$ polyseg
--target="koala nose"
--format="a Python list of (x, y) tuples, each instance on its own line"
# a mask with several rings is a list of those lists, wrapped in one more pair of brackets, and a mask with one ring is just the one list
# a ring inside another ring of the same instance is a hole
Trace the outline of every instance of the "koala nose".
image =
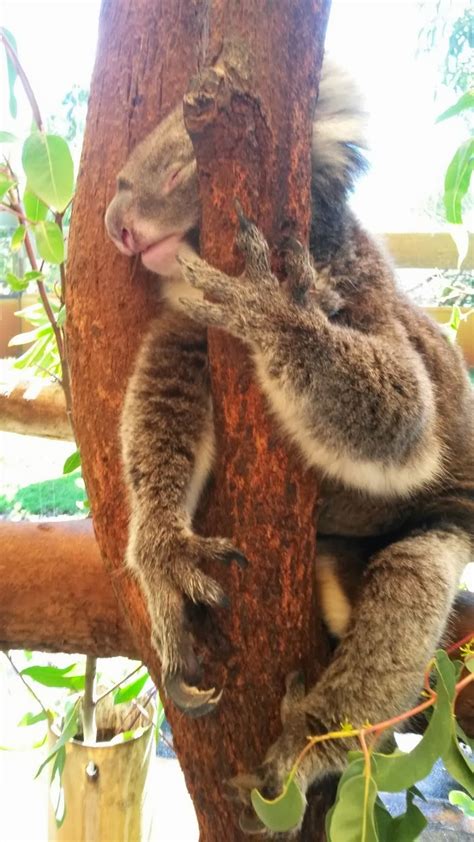
[(138, 251), (132, 234), (127, 228), (123, 227), (121, 230), (121, 239), (123, 246), (135, 254)]

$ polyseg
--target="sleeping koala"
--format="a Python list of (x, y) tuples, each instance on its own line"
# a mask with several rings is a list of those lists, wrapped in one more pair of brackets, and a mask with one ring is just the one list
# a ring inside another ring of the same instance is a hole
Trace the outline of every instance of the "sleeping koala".
[[(323, 501), (318, 517), (317, 577), (323, 614), (331, 631), (340, 638), (333, 661), (315, 687), (306, 692), (298, 681), (289, 681), (282, 735), (269, 751), (257, 774), (236, 778), (239, 799), (244, 806), (242, 825), (249, 830), (261, 829), (250, 807), (250, 789), (256, 785), (276, 794), (310, 733), (325, 733), (347, 717), (354, 724), (391, 718), (412, 706), (421, 688), (424, 668), (444, 634), (462, 571), (471, 558), (474, 538), (474, 410), (472, 392), (458, 352), (435, 325), (398, 290), (390, 262), (355, 217), (348, 204), (349, 193), (364, 164), (364, 116), (357, 91), (346, 74), (325, 61), (314, 121), (312, 159), (312, 225), (309, 251), (293, 242), (287, 256), (288, 287), (282, 289), (270, 268), (268, 245), (257, 227), (238, 209), (237, 243), (246, 260), (241, 278), (231, 278), (199, 259), (196, 249), (199, 215), (197, 171), (192, 147), (179, 106), (133, 151), (118, 177), (117, 190), (105, 216), (109, 235), (125, 256), (140, 255), (145, 266), (161, 275), (168, 306), (145, 337), (127, 391), (122, 420), (123, 453), (131, 510), (127, 563), (138, 578), (150, 611), (153, 641), (160, 655), (164, 687), (177, 706), (196, 717), (213, 710), (221, 695), (197, 687), (201, 673), (183, 611), (188, 600), (210, 606), (224, 604), (223, 588), (200, 569), (202, 559), (234, 560), (244, 566), (245, 558), (226, 538), (203, 538), (193, 531), (193, 514), (212, 465), (214, 449), (213, 415), (206, 355), (206, 327), (215, 326), (244, 341), (253, 359), (256, 376), (276, 423), (313, 472)], [(348, 742), (324, 742), (307, 754), (297, 773), (303, 793), (317, 779), (344, 766)]]

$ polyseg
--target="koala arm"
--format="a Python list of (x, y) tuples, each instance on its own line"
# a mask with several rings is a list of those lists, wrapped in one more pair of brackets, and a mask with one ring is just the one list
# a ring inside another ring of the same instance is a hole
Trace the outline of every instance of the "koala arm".
[[(258, 378), (271, 406), (284, 429), (296, 443), (309, 463), (350, 487), (385, 496), (403, 496), (433, 479), (440, 471), (441, 447), (436, 435), (436, 412), (432, 386), (421, 357), (411, 346), (402, 326), (393, 318), (372, 333), (337, 324), (318, 306), (307, 309), (298, 306), (284, 295), (270, 269), (267, 245), (256, 227), (243, 218), (237, 241), (246, 258), (246, 270), (240, 279), (229, 278), (198, 259), (184, 265), (184, 273), (189, 283), (211, 297), (213, 301), (185, 301), (185, 310), (198, 322), (223, 328), (247, 342), (253, 352)], [(294, 283), (312, 276), (314, 287), (318, 285), (317, 272), (304, 249), (290, 259)]]
[(226, 605), (226, 599), (220, 586), (200, 569), (199, 565), (205, 558), (245, 561), (226, 539), (201, 537), (192, 531), (193, 513), (211, 467), (214, 442), (212, 412), (207, 365), (206, 332), (181, 313), (168, 312), (154, 323), (139, 352), (137, 363), (128, 387), (122, 417), (121, 434), (125, 474), (130, 496), (130, 520), (127, 563), (137, 577), (146, 600), (151, 622), (151, 638), (161, 658), (164, 688), (177, 705), (196, 716), (207, 712), (219, 699), (212, 690), (197, 690), (196, 684), (200, 676), (200, 668), (193, 649), (185, 611), (187, 601), (214, 606)]

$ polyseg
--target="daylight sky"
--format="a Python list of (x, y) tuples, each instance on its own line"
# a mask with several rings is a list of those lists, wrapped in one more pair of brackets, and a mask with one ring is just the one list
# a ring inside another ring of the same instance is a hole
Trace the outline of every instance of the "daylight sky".
[[(358, 190), (354, 203), (368, 225), (378, 230), (433, 229), (440, 226), (424, 212), (420, 213), (420, 205), (426, 205), (426, 196), (442, 185), (444, 170), (455, 148), (464, 138), (462, 125), (450, 122), (434, 127), (435, 117), (456, 98), (447, 91), (434, 102), (433, 95), (437, 79), (433, 61), (415, 59), (417, 36), (421, 21), (416, 0), (333, 0), (330, 24), (326, 45), (332, 56), (352, 70), (364, 92), (371, 117), (370, 132), (372, 171)], [(64, 94), (75, 84), (88, 88), (94, 60), (100, 2), (96, 0), (3, 0), (0, 13), (0, 22), (14, 33), (22, 61), (32, 83), (44, 114), (57, 112)], [(0, 56), (0, 127), (21, 135), (28, 131), (30, 118), (27, 107), (21, 107), (19, 119), (13, 123), (7, 109), (4, 62)], [(463, 10), (465, 3), (461, 0), (458, 7)]]

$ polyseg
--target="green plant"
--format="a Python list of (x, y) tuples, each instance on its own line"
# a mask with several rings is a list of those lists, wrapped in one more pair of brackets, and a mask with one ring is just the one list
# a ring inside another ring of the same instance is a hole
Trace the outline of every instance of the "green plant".
[[(49, 729), (55, 728), (59, 736), (37, 768), (36, 778), (47, 765), (51, 770), (51, 789), (54, 794), (54, 807), (57, 826), (61, 826), (65, 816), (65, 802), (62, 785), (62, 775), (66, 758), (66, 742), (78, 736), (86, 742), (95, 742), (95, 720), (97, 710), (107, 697), (112, 696), (114, 705), (127, 705), (127, 723), (122, 732), (113, 738), (114, 742), (130, 740), (139, 735), (144, 728), (136, 724), (154, 699), (154, 716), (150, 723), (154, 725), (157, 743), (161, 735), (161, 730), (164, 720), (164, 711), (161, 701), (145, 667), (140, 662), (113, 683), (104, 673), (96, 677), (96, 659), (89, 657), (80, 662), (74, 662), (61, 667), (48, 663), (32, 663), (32, 653), (27, 653), (28, 665), (19, 669), (11, 652), (4, 652), (5, 656), (16, 674), (26, 687), (34, 702), (34, 708), (25, 712), (18, 722), (18, 727), (42, 726), (42, 734), (33, 744), (33, 748), (41, 748), (46, 744)], [(96, 697), (93, 688), (98, 684), (102, 688)], [(49, 701), (41, 699), (42, 691), (49, 694)], [(52, 691), (55, 699), (50, 699)], [(93, 694), (88, 700), (88, 692)]]
[[(467, 812), (473, 808), (472, 797), (474, 793), (474, 764), (468, 753), (474, 749), (474, 743), (464, 734), (456, 720), (454, 710), (455, 701), (461, 690), (474, 680), (474, 636), (470, 635), (468, 639), (449, 648), (455, 652), (461, 645), (462, 661), (451, 661), (446, 652), (440, 649), (427, 668), (425, 679), (425, 700), (414, 708), (388, 721), (356, 727), (347, 722), (341, 724), (340, 730), (314, 737), (309, 735), (307, 744), (298, 757), (289, 775), (282, 793), (274, 800), (265, 799), (257, 790), (252, 790), (252, 803), (257, 814), (266, 827), (276, 832), (285, 832), (298, 825), (304, 812), (305, 801), (296, 784), (298, 766), (305, 755), (321, 742), (340, 739), (358, 740), (361, 750), (348, 752), (349, 763), (339, 782), (335, 804), (328, 813), (326, 827), (328, 842), (411, 842), (417, 838), (428, 822), (414, 802), (414, 796), (423, 797), (415, 785), (428, 775), (437, 759), (441, 757), (449, 773), (468, 791), (452, 795), (454, 802)], [(375, 751), (377, 741), (383, 732), (422, 712), (430, 713), (428, 725), (420, 742), (408, 754), (397, 750), (390, 754), (383, 754)], [(379, 792), (398, 792), (406, 790), (406, 813), (394, 819), (382, 803)], [(435, 689), (431, 687), (430, 677), (434, 677)], [(468, 750), (464, 751), (459, 743), (464, 744)]]

